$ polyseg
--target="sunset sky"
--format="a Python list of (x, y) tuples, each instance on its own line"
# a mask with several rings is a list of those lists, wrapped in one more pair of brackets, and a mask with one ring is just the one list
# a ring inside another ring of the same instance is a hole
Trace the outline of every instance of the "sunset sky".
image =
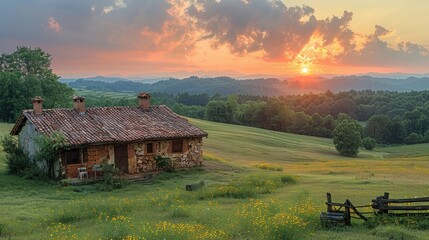
[(235, 76), (257, 74), (273, 75), (328, 74), (351, 74), (375, 72), (429, 73), (429, 67), (429, 1), (425, 0), (376, 0), (345, 1), (339, 0), (285, 0), (281, 1), (259, 0), (204, 0), (200, 1), (184, 0), (93, 0), (41, 0), (37, 1), (15, 0), (1, 0), (0, 5), (0, 53), (12, 53), (17, 46), (39, 47), (53, 55), (53, 71), (62, 77), (83, 77), (99, 75), (113, 75), (143, 77), (183, 77), (191, 75), (228, 75)]

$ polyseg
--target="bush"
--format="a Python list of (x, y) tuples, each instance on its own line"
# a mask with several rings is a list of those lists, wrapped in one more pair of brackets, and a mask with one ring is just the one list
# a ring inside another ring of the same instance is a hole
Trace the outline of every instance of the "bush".
[(8, 173), (16, 175), (23, 176), (27, 169), (35, 168), (38, 167), (34, 165), (22, 150), (18, 150), (16, 153), (7, 155), (7, 162), (6, 160), (7, 165)]
[(61, 149), (65, 147), (66, 142), (65, 137), (61, 132), (55, 131), (51, 135), (47, 135), (43, 134), (36, 137), (35, 142), (37, 143), (38, 149), (34, 157), (36, 161), (40, 161), (40, 162), (44, 163), (47, 169), (48, 176), (53, 179), (57, 176), (61, 176), (61, 169), (60, 167), (59, 172), (55, 173), (55, 165), (60, 161), (58, 157)]
[(281, 177), (281, 181), (286, 184), (288, 183), (289, 184), (293, 184), (297, 183), (297, 181), (295, 177), (289, 175), (285, 175)]
[(376, 144), (376, 140), (370, 137), (367, 137), (362, 139), (362, 145), (365, 149), (369, 150), (373, 150), (375, 148)]
[(167, 157), (157, 156), (156, 155), (155, 159), (157, 167), (165, 171), (170, 172), (174, 171), (174, 167), (170, 158)]
[(97, 185), (97, 189), (101, 191), (113, 191), (111, 190), (122, 188), (125, 184), (125, 182), (117, 177), (118, 173), (119, 175), (119, 170), (115, 168), (114, 167), (113, 165), (109, 164), (104, 164), (102, 165), (103, 169), (103, 176), (102, 181), (101, 183)]
[(18, 147), (18, 144), (16, 139), (11, 136), (6, 136), (0, 140), (1, 143), (6, 154), (6, 161), (8, 173), (17, 175), (22, 176), (26, 170), (27, 169), (35, 168), (36, 167), (30, 160), (21, 148)]

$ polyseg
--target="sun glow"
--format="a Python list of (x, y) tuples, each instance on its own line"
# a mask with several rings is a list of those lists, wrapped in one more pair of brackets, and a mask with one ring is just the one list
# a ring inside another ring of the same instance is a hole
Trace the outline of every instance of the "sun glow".
[(301, 70), (301, 74), (305, 74), (309, 73), (309, 68), (305, 67), (302, 67)]

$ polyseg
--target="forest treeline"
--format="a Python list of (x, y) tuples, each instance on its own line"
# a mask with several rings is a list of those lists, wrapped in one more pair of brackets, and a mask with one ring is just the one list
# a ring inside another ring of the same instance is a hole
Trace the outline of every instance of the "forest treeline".
[(409, 77), (405, 79), (377, 78), (369, 76), (340, 76), (329, 78), (313, 76), (304, 76), (281, 79), (271, 78), (240, 80), (228, 77), (198, 77), (194, 76), (182, 79), (172, 78), (157, 81), (149, 83), (144, 81), (132, 81), (121, 78), (112, 78), (99, 76), (97, 77), (81, 79), (61, 79), (66, 82), (73, 88), (101, 91), (138, 93), (139, 90), (143, 89), (147, 92), (163, 92), (173, 94), (185, 93), (200, 94), (206, 93), (211, 96), (215, 94), (220, 94), (224, 96), (235, 94), (248, 95), (275, 96), (304, 94), (309, 92), (320, 93), (330, 90), (336, 92), (354, 90), (364, 90), (369, 89), (377, 91), (382, 90), (403, 92), (417, 90), (429, 90), (429, 77), (420, 77), (422, 78)]
[(128, 81), (124, 80), (120, 81), (110, 82), (83, 79), (79, 79), (75, 81), (68, 81), (68, 85), (73, 88), (76, 88), (99, 91), (120, 92), (138, 93), (142, 88), (147, 92), (162, 92), (172, 94), (184, 93), (187, 92), (195, 94), (201, 94), (205, 93), (210, 95), (219, 94), (224, 96), (232, 94), (245, 94), (271, 96), (281, 95), (283, 88), (279, 86), (285, 83), (275, 78), (261, 79), (238, 80), (228, 77), (200, 78), (201, 77), (192, 76), (188, 78), (182, 79), (171, 78), (166, 80), (158, 81), (154, 83), (147, 83), (135, 81)]
[[(399, 92), (363, 90), (365, 91), (351, 91), (336, 93), (329, 92), (318, 94), (290, 95), (278, 97), (255, 96), (249, 95), (236, 95), (222, 96), (218, 94), (211, 96), (204, 94), (195, 94), (183, 93), (179, 94), (157, 93), (152, 93), (152, 104), (164, 104), (180, 115), (212, 121), (250, 126), (278, 131), (323, 137), (332, 137), (332, 133), (338, 122), (339, 116), (348, 116), (361, 122), (363, 126), (362, 136), (374, 138), (379, 144), (409, 144), (429, 142), (429, 91)], [(121, 98), (117, 99), (101, 97), (87, 96), (87, 106), (113, 106), (118, 105), (135, 106), (136, 102), (134, 98), (127, 99)]]

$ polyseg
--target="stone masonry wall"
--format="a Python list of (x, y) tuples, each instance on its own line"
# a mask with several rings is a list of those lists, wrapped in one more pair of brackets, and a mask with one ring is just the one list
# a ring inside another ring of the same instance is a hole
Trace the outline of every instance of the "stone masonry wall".
[[(197, 166), (202, 166), (202, 138), (192, 138), (190, 139), (184, 139), (182, 144), (184, 144), (182, 153), (172, 153), (171, 148), (172, 141), (170, 140), (149, 142), (145, 142), (130, 144), (134, 154), (133, 156), (136, 162), (135, 166), (131, 163), (132, 159), (129, 155), (129, 163), (130, 169), (135, 169), (135, 172), (149, 172), (153, 171), (158, 170), (156, 164), (155, 157), (158, 156), (168, 157), (171, 158), (174, 168), (185, 168)], [(152, 143), (154, 152), (153, 154), (147, 154), (146, 151), (147, 150), (146, 145), (148, 143)]]

